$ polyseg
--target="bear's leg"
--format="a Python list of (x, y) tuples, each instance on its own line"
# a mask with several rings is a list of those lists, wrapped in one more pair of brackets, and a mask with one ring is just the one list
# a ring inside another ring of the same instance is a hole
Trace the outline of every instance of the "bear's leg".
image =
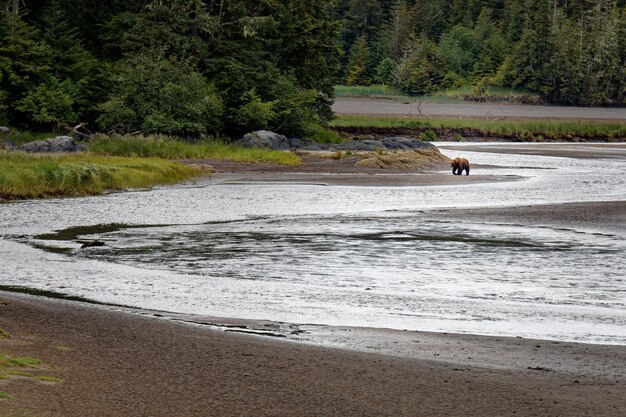
[[(469, 175), (470, 173), (470, 168), (468, 165), (465, 170), (466, 170), (466, 175)], [(462, 172), (461, 173), (462, 175)]]
[(453, 166), (452, 169), (452, 171), (453, 175), (457, 175), (457, 167)]

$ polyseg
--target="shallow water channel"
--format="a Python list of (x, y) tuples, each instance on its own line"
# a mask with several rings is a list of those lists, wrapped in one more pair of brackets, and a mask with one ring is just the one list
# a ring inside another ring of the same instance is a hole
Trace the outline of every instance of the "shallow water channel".
[[(232, 185), (208, 181), (193, 185), (84, 198), (0, 203), (0, 283), (78, 296), (102, 302), (189, 314), (308, 323), (517, 336), (599, 343), (626, 344), (626, 237), (620, 232), (581, 230), (530, 225), (423, 219), (425, 211), (439, 208), (480, 207), (588, 201), (626, 200), (626, 180), (617, 173), (626, 172), (626, 159), (582, 159), (461, 152), (476, 164), (493, 165), (499, 168), (477, 168), (471, 174), (522, 175), (525, 180), (485, 184), (411, 187), (338, 187), (258, 184)], [(81, 242), (92, 239), (102, 240), (107, 246), (80, 250)], [(460, 151), (443, 151), (453, 157)]]

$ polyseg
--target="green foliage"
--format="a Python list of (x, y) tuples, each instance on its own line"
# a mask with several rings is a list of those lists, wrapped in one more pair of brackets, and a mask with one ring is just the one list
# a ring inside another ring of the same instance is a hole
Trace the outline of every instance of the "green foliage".
[[(408, 94), (419, 95), (435, 93), (442, 89), (475, 86), (479, 91), (483, 88), (497, 86), (531, 91), (549, 102), (579, 105), (623, 105), (626, 100), (626, 5), (623, 0), (574, 1), (520, 0), (428, 0), (420, 1), (397, 0), (378, 2), (383, 12), (382, 23), (369, 22), (367, 13), (360, 13), (361, 30), (354, 27), (355, 6), (364, 6), (364, 1), (341, 5), (336, 10), (349, 21), (344, 38), (344, 51), (351, 51), (350, 58), (362, 49), (360, 36), (367, 35), (370, 49), (368, 66), (355, 64), (353, 58), (344, 61), (344, 72), (352, 85), (368, 85), (371, 80), (371, 68), (390, 68), (389, 60), (398, 64), (393, 84)], [(387, 83), (388, 78), (375, 77), (376, 81)]]
[(140, 130), (148, 133), (153, 132), (176, 133), (192, 136), (217, 132), (220, 126), (223, 109), (221, 101), (213, 89), (200, 74), (192, 70), (184, 63), (178, 63), (147, 55), (138, 55), (126, 59), (120, 65), (115, 74), (116, 86), (109, 100), (100, 106), (101, 114), (97, 121), (103, 128), (124, 131)]
[(60, 83), (56, 78), (51, 77), (46, 84), (42, 84), (27, 93), (25, 97), (16, 102), (15, 108), (20, 111), (28, 114), (31, 120), (41, 125), (49, 125), (54, 124), (58, 126), (63, 123), (72, 123), (76, 121), (76, 115), (73, 109), (74, 101), (72, 97), (73, 88), (68, 81)]
[(345, 82), (349, 85), (367, 85), (371, 84), (370, 69), (370, 55), (371, 53), (368, 44), (367, 36), (362, 35), (352, 49), (348, 66), (348, 74)]
[(136, 2), (113, 0), (105, 4), (92, 0), (45, 0), (41, 2), (26, 2), (24, 13), (0, 12), (0, 121), (19, 127), (53, 128), (62, 123), (86, 122), (93, 128), (128, 130), (132, 129), (192, 136), (217, 132), (235, 136), (245, 132), (251, 126), (264, 126), (290, 134), (299, 134), (310, 124), (332, 119), (331, 107), (340, 54), (339, 41), (340, 22), (332, 14), (333, 3), (319, 0), (256, 2), (244, 0), (228, 0), (221, 2), (144, 0)]
[(427, 130), (419, 134), (419, 139), (423, 141), (430, 141), (428, 142), (437, 141), (438, 137), (436, 133), (432, 130)]
[(237, 112), (235, 116), (235, 122), (243, 129), (249, 131), (268, 129), (272, 121), (276, 118), (276, 114), (273, 108), (275, 104), (274, 102), (263, 102), (253, 89), (244, 95), (243, 100), (245, 102)]
[(384, 85), (391, 84), (395, 80), (397, 64), (389, 58), (384, 58), (386, 59), (382, 60), (376, 69), (376, 81), (381, 83)]
[(338, 144), (344, 142), (344, 139), (336, 132), (323, 127), (318, 125), (316, 125), (311, 127), (309, 133), (305, 136), (309, 139), (311, 139), (318, 143), (327, 143)]
[(413, 95), (425, 95), (437, 91), (441, 86), (446, 74), (445, 65), (443, 60), (435, 44), (426, 38), (422, 38), (414, 49), (408, 51), (399, 66), (396, 81), (403, 91)]
[(457, 25), (448, 32), (444, 34), (440, 41), (439, 46), (440, 52), (442, 57), (445, 61), (448, 68), (453, 72), (462, 77), (466, 77), (470, 75), (480, 51), (480, 44), (474, 32), (465, 26)]
[(363, 36), (372, 39), (380, 26), (383, 22), (383, 14), (382, 1), (374, 0), (350, 0), (350, 5), (346, 13), (346, 21), (345, 30), (343, 35), (347, 42), (351, 43)]

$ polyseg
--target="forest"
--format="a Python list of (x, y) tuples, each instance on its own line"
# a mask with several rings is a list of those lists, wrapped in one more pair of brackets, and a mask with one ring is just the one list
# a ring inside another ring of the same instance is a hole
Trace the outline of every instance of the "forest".
[(332, 119), (333, 88), (336, 84), (359, 85), (382, 84), (393, 86), (410, 95), (425, 95), (441, 90), (470, 86), (477, 90), (495, 86), (536, 92), (548, 103), (588, 106), (626, 104), (626, 0), (293, 0), (175, 0), (101, 1), (89, 0), (0, 0), (0, 123), (20, 128), (61, 130), (63, 126), (85, 123), (94, 131), (125, 133), (161, 133), (193, 138), (205, 135), (234, 137), (250, 130), (269, 129), (292, 135), (305, 135)]
[(609, 0), (368, 0), (342, 0), (338, 14), (344, 23), (341, 36), (342, 47), (346, 52), (342, 59), (342, 82), (348, 85), (367, 85), (375, 83), (395, 86), (406, 93), (414, 95), (425, 95), (441, 90), (470, 86), (477, 90), (489, 87), (505, 87), (536, 92), (548, 103), (571, 105), (625, 105), (626, 98), (626, 1)]

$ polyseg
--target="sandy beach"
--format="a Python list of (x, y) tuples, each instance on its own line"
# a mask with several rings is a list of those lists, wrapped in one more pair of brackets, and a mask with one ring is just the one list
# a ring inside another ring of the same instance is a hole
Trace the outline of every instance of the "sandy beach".
[[(63, 384), (16, 376), (0, 381), (0, 390), (16, 399), (0, 399), (0, 416), (452, 416), (622, 416), (626, 410), (626, 346), (589, 344), (502, 337), (254, 321), (206, 317), (188, 317), (164, 312), (135, 310), (43, 298), (0, 291), (0, 327), (11, 336), (0, 340), (0, 353), (13, 357), (26, 356), (41, 359), (46, 365), (32, 372), (63, 379)], [(349, 162), (334, 165), (334, 170), (320, 168), (329, 162), (316, 160), (302, 167), (290, 168), (203, 161), (221, 171), (211, 181), (224, 183), (259, 182), (309, 183), (331, 185), (436, 185), (464, 181), (505, 181), (517, 178), (474, 175), (455, 177), (446, 172), (416, 173), (355, 170)], [(589, 229), (601, 233), (626, 234), (626, 201), (599, 202), (468, 209), (424, 210), (423, 220), (466, 221)]]
[[(414, 351), (440, 352), (445, 358), (418, 359), (306, 345), (255, 336), (231, 333), (87, 305), (2, 293), (0, 297), (0, 326), (12, 335), (0, 343), (2, 352), (18, 356), (36, 356), (48, 365), (40, 373), (64, 379), (65, 383), (51, 383), (20, 379), (4, 380), (0, 388), (14, 396), (16, 400), (0, 400), (0, 416), (274, 416), (279, 415), (302, 416), (338, 415), (345, 416), (505, 416), (619, 416), (626, 408), (626, 348), (618, 346), (583, 345), (508, 338), (490, 338), (453, 335), (430, 335), (411, 332), (411, 340), (425, 340), (425, 348), (414, 342)], [(475, 353), (487, 360), (486, 349), (494, 349), (496, 366), (471, 364)], [(527, 364), (517, 356), (524, 352), (539, 352), (544, 359)], [(545, 365), (551, 362), (579, 362), (575, 369), (552, 369)], [(448, 353), (452, 344), (469, 359), (449, 360)]]

